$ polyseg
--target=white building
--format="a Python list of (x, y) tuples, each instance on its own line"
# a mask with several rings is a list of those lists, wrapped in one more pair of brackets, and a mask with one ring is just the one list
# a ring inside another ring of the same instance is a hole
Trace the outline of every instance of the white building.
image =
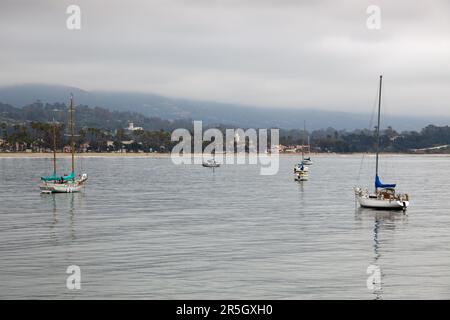
[(133, 122), (129, 122), (129, 125), (127, 129), (127, 130), (131, 131), (142, 130), (144, 129), (141, 127), (134, 127), (134, 123)]

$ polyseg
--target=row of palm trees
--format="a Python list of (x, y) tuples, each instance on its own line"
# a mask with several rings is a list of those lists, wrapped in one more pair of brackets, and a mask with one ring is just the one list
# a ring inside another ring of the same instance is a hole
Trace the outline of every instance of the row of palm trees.
[[(154, 131), (146, 131), (142, 130), (133, 132), (127, 132), (122, 129), (111, 131), (94, 128), (80, 128), (75, 139), (75, 146), (78, 152), (89, 151), (101, 152), (122, 151), (129, 151), (133, 152), (154, 150), (152, 151), (164, 151), (168, 149), (172, 143), (170, 140), (170, 133), (162, 130)], [(8, 125), (4, 123), (0, 124), (1, 129), (0, 142), (0, 151), (9, 151), (13, 152), (29, 150), (35, 152), (49, 152), (53, 147), (53, 129), (55, 129), (56, 143), (56, 147), (58, 151), (62, 151), (69, 146), (69, 137), (65, 134), (67, 130), (65, 124), (55, 123), (31, 122), (31, 123)]]

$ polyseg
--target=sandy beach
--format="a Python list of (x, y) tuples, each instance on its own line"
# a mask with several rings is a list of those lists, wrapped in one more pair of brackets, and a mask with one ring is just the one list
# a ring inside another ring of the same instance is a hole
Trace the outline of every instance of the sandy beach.
[[(103, 152), (105, 153), (91, 152), (93, 153), (76, 153), (77, 158), (101, 157), (116, 158), (114, 157), (137, 158), (168, 158), (172, 155), (169, 153), (119, 153), (110, 152), (112, 153)], [(0, 158), (53, 158), (53, 153), (25, 152), (0, 152)], [(344, 157), (353, 156), (374, 156), (373, 152), (364, 154), (362, 153), (311, 153), (312, 157), (332, 157), (340, 156)], [(450, 154), (420, 154), (398, 153), (383, 153), (384, 156), (416, 156), (439, 157), (450, 157)], [(301, 156), (301, 153), (280, 153), (279, 155), (283, 157), (297, 157)], [(63, 153), (57, 152), (57, 158), (67, 158), (71, 157), (71, 153)], [(193, 156), (201, 156), (201, 154), (193, 154)], [(215, 154), (219, 157), (222, 154)]]
[[(101, 153), (93, 152), (91, 153), (78, 153), (75, 155), (77, 158), (82, 157), (131, 157), (133, 158), (138, 157), (161, 158), (165, 158), (170, 157), (170, 153)], [(36, 153), (28, 152), (0, 152), (0, 158), (53, 158), (53, 153), (44, 153), (34, 152)], [(57, 158), (70, 158), (72, 154), (68, 153), (58, 153), (56, 154)]]

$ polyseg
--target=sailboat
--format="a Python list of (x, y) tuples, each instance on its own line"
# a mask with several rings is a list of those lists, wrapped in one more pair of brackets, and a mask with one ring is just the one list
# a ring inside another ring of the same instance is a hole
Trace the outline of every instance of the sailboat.
[(220, 167), (220, 163), (216, 162), (215, 159), (208, 159), (208, 160), (202, 163), (203, 167), (207, 167), (212, 168)]
[(209, 159), (205, 161), (203, 161), (202, 165), (203, 167), (214, 168), (220, 167), (220, 163), (216, 162), (215, 157), (215, 149), (213, 152), (213, 159)]
[(73, 97), (71, 94), (70, 105), (70, 112), (71, 150), (72, 156), (71, 167), (72, 169), (69, 175), (58, 176), (56, 170), (56, 125), (57, 124), (53, 123), (53, 175), (41, 177), (41, 182), (40, 189), (42, 193), (66, 193), (79, 192), (82, 188), (87, 179), (87, 175), (85, 173), (78, 177), (75, 176), (75, 159), (74, 136), (74, 125), (73, 108), (74, 110), (73, 101)]
[(356, 198), (362, 208), (363, 207), (378, 209), (405, 210), (409, 205), (409, 198), (408, 194), (404, 194), (396, 193), (396, 184), (383, 184), (379, 176), (379, 156), (380, 134), (380, 117), (381, 107), (382, 85), (382, 75), (380, 75), (379, 85), (378, 108), (378, 120), (376, 134), (376, 157), (375, 180), (375, 189), (373, 193), (371, 193), (366, 189), (358, 187), (354, 189)]
[[(308, 166), (304, 163), (305, 157), (304, 158), (304, 153), (303, 142), (302, 145), (302, 161), (294, 166), (294, 170), (295, 180), (298, 181), (307, 181), (309, 177), (309, 170)], [(306, 129), (306, 121), (304, 125)], [(305, 130), (304, 130), (305, 132), (307, 131)]]
[(297, 171), (294, 172), (295, 176), (294, 180), (297, 181), (307, 181), (309, 178), (309, 174), (308, 169), (305, 165), (301, 164)]
[[(294, 170), (295, 180), (298, 181), (304, 181), (308, 180), (309, 174), (308, 175), (309, 169), (305, 162), (304, 151), (304, 142), (303, 144), (304, 139), (302, 137), (302, 143), (301, 160), (299, 163), (294, 166)], [(306, 122), (304, 122), (304, 132), (306, 132)]]
[(202, 165), (203, 167), (214, 168), (220, 167), (220, 163), (216, 162), (215, 157), (213, 159), (209, 159), (205, 161), (203, 161)]

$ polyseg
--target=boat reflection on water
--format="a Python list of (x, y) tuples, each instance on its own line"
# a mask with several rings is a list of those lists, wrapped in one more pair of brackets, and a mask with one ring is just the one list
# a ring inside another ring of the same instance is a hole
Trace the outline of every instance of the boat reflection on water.
[(85, 196), (83, 193), (67, 193), (63, 194), (59, 194), (41, 195), (43, 201), (46, 201), (50, 212), (52, 212), (52, 219), (49, 227), (51, 232), (50, 237), (55, 244), (59, 243), (58, 235), (63, 238), (68, 235), (66, 234), (67, 228), (63, 226), (65, 221), (68, 221), (68, 226), (70, 230), (70, 236), (71, 240), (76, 240), (75, 228), (76, 207), (81, 207)]
[(395, 212), (388, 210), (376, 210), (360, 207), (355, 209), (355, 220), (360, 222), (362, 226), (369, 222), (372, 226), (372, 235), (373, 243), (372, 247), (373, 253), (373, 257), (368, 266), (366, 271), (368, 276), (366, 281), (367, 289), (371, 291), (375, 300), (382, 300), (383, 296), (383, 291), (384, 279), (386, 275), (383, 270), (383, 254), (387, 253), (389, 245), (392, 241), (395, 234), (396, 226), (407, 222), (407, 216), (401, 212)]

